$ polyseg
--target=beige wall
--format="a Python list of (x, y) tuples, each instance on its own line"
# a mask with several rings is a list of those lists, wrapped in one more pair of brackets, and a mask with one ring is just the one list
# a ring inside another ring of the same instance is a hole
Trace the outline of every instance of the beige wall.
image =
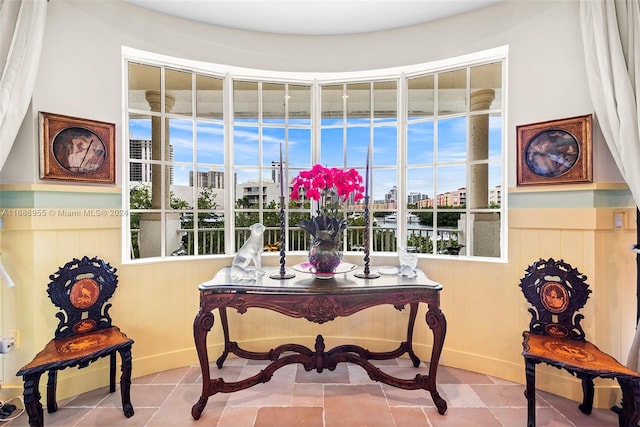
[[(509, 159), (509, 247), (507, 264), (421, 258), (419, 265), (431, 278), (443, 284), (442, 305), (449, 324), (442, 363), (516, 381), (524, 382), (520, 332), (528, 326), (527, 306), (517, 285), (527, 265), (540, 257), (563, 258), (587, 274), (594, 291), (585, 312), (587, 336), (623, 362), (631, 342), (635, 320), (635, 259), (629, 248), (635, 240), (635, 211), (630, 200), (607, 196), (626, 191), (598, 131), (594, 137), (595, 184), (525, 189), (515, 188), (515, 125), (592, 113), (584, 74), (577, 2), (506, 2), (459, 17), (399, 30), (340, 37), (290, 37), (252, 33), (190, 23), (156, 14), (116, 1), (76, 2), (57, 0), (49, 4), (42, 59), (32, 105), (4, 169), (0, 173), (0, 202), (5, 207), (28, 199), (31, 207), (92, 207), (97, 193), (118, 198), (121, 179), (116, 186), (85, 186), (43, 182), (38, 179), (38, 110), (117, 123), (117, 150), (122, 151), (121, 45), (189, 59), (271, 70), (304, 71), (355, 71), (427, 62), (509, 44), (506, 151)], [(192, 337), (192, 322), (198, 307), (197, 285), (209, 279), (219, 268), (230, 263), (229, 258), (122, 265), (120, 217), (72, 218), (54, 216), (45, 218), (6, 217), (0, 239), (1, 259), (18, 286), (14, 288), (0, 287), (0, 332), (20, 330), (19, 349), (0, 359), (2, 386), (0, 395), (21, 393), (21, 381), (13, 375), (50, 339), (57, 322), (46, 294), (48, 276), (73, 257), (100, 255), (118, 268), (120, 283), (113, 300), (112, 318), (133, 340), (134, 377), (197, 362)], [(403, 337), (406, 315), (389, 308), (377, 308), (321, 326), (258, 310), (230, 317), (237, 340), (252, 346), (271, 346), (293, 337), (311, 345), (317, 332), (327, 336), (328, 346), (348, 339), (380, 349)], [(61, 371), (59, 391), (60, 398), (107, 384), (106, 361), (86, 369)], [(541, 368), (537, 386), (578, 399), (581, 386), (560, 370)], [(421, 311), (416, 332), (417, 353), (425, 360), (431, 343)], [(615, 402), (616, 384), (599, 381), (596, 405), (606, 407)], [(220, 350), (221, 334), (216, 328), (209, 341), (212, 356)], [(613, 228), (613, 213), (624, 212), (627, 226), (621, 230)], [(391, 260), (374, 259), (374, 263), (387, 263)], [(277, 263), (273, 255), (266, 262)]]

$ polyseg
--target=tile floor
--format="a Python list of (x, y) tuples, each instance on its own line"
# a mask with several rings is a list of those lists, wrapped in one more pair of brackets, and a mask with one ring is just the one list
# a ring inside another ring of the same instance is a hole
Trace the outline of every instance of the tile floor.
[[(136, 414), (130, 419), (123, 417), (119, 393), (109, 394), (106, 387), (59, 402), (59, 410), (52, 414), (44, 413), (44, 426), (156, 426), (179, 427), (186, 426), (249, 427), (316, 427), (373, 426), (387, 427), (422, 426), (434, 427), (495, 426), (515, 427), (526, 425), (526, 401), (523, 395), (524, 386), (485, 375), (443, 366), (438, 369), (439, 392), (448, 404), (447, 414), (439, 416), (428, 392), (419, 390), (403, 390), (372, 381), (360, 366), (341, 363), (335, 371), (307, 372), (300, 365), (289, 365), (276, 371), (270, 382), (234, 393), (211, 396), (199, 420), (194, 422), (190, 414), (192, 405), (198, 400), (201, 390), (201, 379), (199, 365), (165, 371), (134, 379), (130, 393)], [(578, 410), (577, 403), (545, 392), (539, 392), (537, 400), (537, 426), (617, 427), (617, 415), (609, 409), (595, 409), (589, 417)], [(253, 375), (263, 367), (265, 362), (229, 359), (220, 371), (212, 362), (211, 375), (219, 375), (230, 381)], [(417, 371), (406, 358), (375, 362), (387, 372), (401, 378), (413, 378)], [(0, 422), (1, 427), (29, 426), (26, 413), (7, 423)], [(423, 362), (418, 372), (427, 373)]]

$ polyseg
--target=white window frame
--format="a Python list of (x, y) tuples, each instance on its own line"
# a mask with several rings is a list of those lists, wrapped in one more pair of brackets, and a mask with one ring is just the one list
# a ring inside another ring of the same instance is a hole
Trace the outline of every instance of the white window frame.
[[(398, 200), (406, 200), (406, 134), (407, 124), (405, 95), (407, 78), (419, 74), (434, 73), (498, 61), (502, 62), (502, 158), (500, 224), (500, 257), (460, 256), (460, 260), (495, 262), (507, 263), (508, 197), (507, 185), (508, 179), (507, 111), (508, 45), (432, 62), (390, 68), (344, 73), (294, 73), (245, 68), (183, 59), (149, 52), (127, 47), (122, 47), (122, 79), (123, 83), (122, 136), (122, 199), (123, 209), (129, 209), (129, 149), (128, 104), (128, 83), (127, 62), (140, 62), (152, 65), (163, 66), (217, 76), (225, 76), (224, 104), (225, 118), (225, 189), (231, 189), (234, 163), (232, 141), (233, 124), (232, 111), (232, 81), (245, 79), (255, 81), (312, 84), (312, 160), (319, 159), (319, 134), (320, 130), (319, 85), (398, 79), (398, 123), (397, 166)], [(211, 257), (230, 258), (233, 245), (233, 221), (225, 221), (225, 246), (226, 254), (174, 257), (168, 256), (137, 259), (130, 259), (129, 217), (122, 216), (122, 262), (126, 264)], [(225, 191), (224, 210), (225, 218), (231, 218), (234, 210), (234, 191)], [(404, 203), (398, 203), (397, 215), (402, 219), (406, 211)], [(406, 224), (398, 222), (399, 235), (406, 235)], [(418, 254), (420, 256), (456, 259), (447, 255)], [(372, 256), (383, 256), (388, 253), (371, 251)]]

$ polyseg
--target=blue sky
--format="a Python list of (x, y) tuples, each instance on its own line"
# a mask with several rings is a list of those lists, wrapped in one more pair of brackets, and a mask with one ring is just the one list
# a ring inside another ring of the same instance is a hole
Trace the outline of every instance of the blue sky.
[[(175, 163), (185, 163), (174, 166), (174, 183), (178, 185), (188, 185), (189, 174), (197, 160), (199, 170), (207, 170), (213, 165), (219, 170), (224, 167), (224, 126), (220, 123), (198, 122), (196, 130), (197, 149), (194, 154), (193, 142), (194, 138), (192, 121), (185, 119), (170, 119), (170, 134)], [(440, 165), (437, 169), (437, 194), (455, 190), (466, 185), (465, 167), (454, 163), (466, 160), (467, 117), (438, 120), (439, 141), (437, 154)], [(431, 121), (409, 123), (407, 137), (407, 193), (418, 192), (434, 197), (434, 171), (432, 166), (426, 166), (434, 161), (434, 125)], [(270, 166), (272, 161), (278, 163), (281, 142), (288, 140), (283, 153), (291, 168), (289, 179), (293, 178), (299, 169), (308, 169), (311, 165), (311, 131), (307, 120), (305, 126), (290, 127), (286, 136), (284, 127), (263, 127), (262, 142), (262, 165)], [(373, 200), (380, 200), (393, 186), (397, 186), (397, 127), (392, 123), (374, 128), (372, 194)], [(259, 164), (259, 137), (257, 127), (236, 123), (234, 130), (234, 156), (239, 182), (257, 178), (257, 168)], [(343, 127), (323, 127), (331, 121), (322, 121), (320, 163), (327, 166), (343, 167)], [(371, 127), (347, 127), (346, 165), (359, 170), (363, 176)], [(498, 161), (490, 166), (490, 189), (502, 183), (501, 161), (501, 117), (492, 115), (489, 125), (489, 158)], [(151, 119), (130, 120), (129, 130), (131, 139), (151, 139)], [(270, 178), (271, 173), (267, 171), (266, 178)]]

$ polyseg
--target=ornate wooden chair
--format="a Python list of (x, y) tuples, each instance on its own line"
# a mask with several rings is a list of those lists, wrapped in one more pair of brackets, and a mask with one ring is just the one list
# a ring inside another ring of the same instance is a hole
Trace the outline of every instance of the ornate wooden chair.
[(43, 408), (40, 402), (39, 381), (42, 374), (48, 371), (47, 395), (47, 411), (51, 413), (57, 411), (56, 393), (57, 371), (70, 367), (83, 368), (102, 357), (110, 356), (110, 393), (115, 392), (116, 351), (122, 358), (120, 388), (124, 415), (128, 418), (135, 414), (130, 399), (131, 371), (131, 349), (133, 341), (113, 325), (108, 312), (112, 304), (106, 302), (113, 295), (118, 282), (115, 268), (95, 257), (91, 259), (85, 256), (82, 260), (74, 259), (49, 277), (48, 294), (53, 304), (62, 310), (55, 314), (59, 321), (54, 337), (34, 359), (18, 371), (16, 375), (24, 377), (24, 403), (29, 419), (30, 426), (43, 426)]
[(527, 268), (525, 276), (521, 279), (520, 286), (526, 298), (533, 307), (528, 310), (532, 316), (528, 331), (523, 332), (523, 353), (526, 371), (526, 395), (528, 407), (527, 427), (535, 427), (535, 365), (542, 362), (560, 369), (564, 369), (582, 380), (583, 401), (578, 408), (585, 414), (591, 414), (594, 395), (594, 386), (593, 379), (597, 377), (613, 379), (617, 379), (622, 390), (622, 409), (619, 413), (619, 426), (635, 427), (640, 419), (640, 374), (626, 367), (585, 339), (585, 334), (580, 324), (584, 316), (577, 313), (586, 303), (591, 291), (586, 283), (587, 277), (562, 260), (556, 261), (551, 258), (547, 260), (540, 259)]

